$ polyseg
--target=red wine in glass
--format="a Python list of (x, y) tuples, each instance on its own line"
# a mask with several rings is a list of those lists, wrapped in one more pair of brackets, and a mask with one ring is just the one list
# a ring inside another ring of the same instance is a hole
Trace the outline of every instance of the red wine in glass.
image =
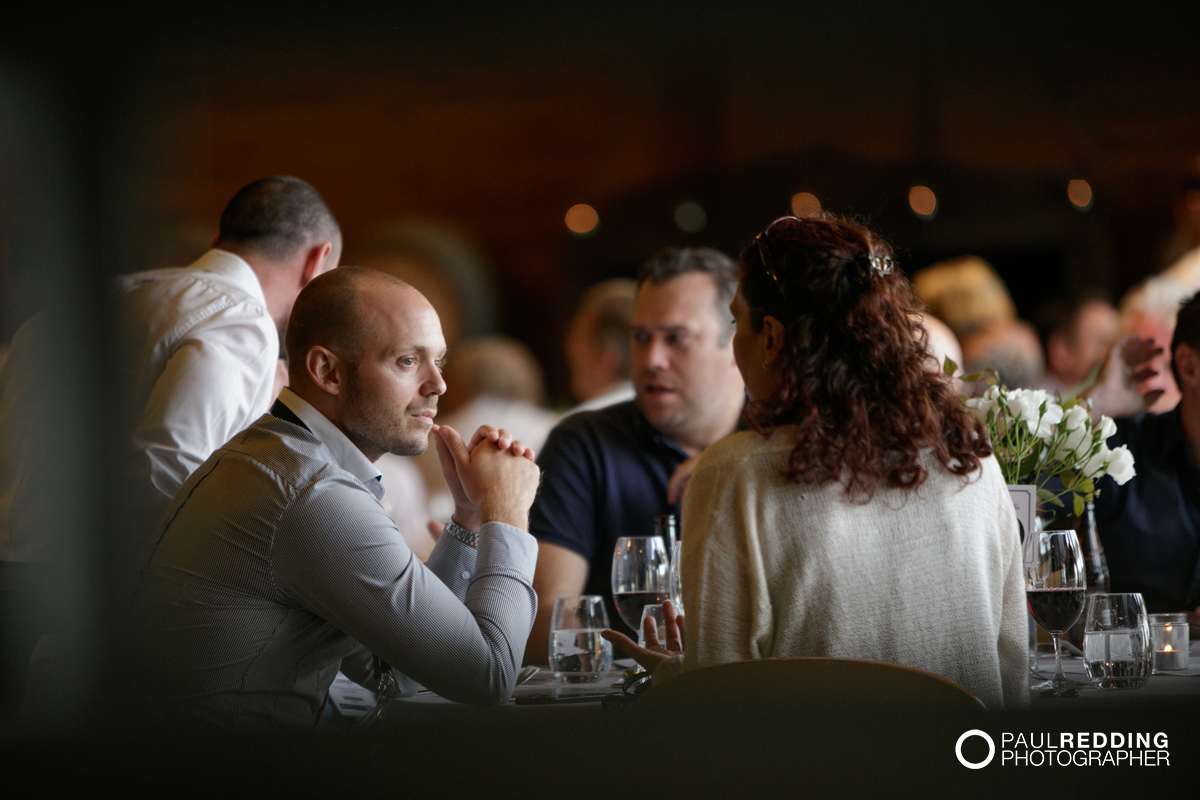
[(650, 591), (648, 592), (630, 592), (614, 594), (613, 598), (620, 616), (633, 630), (637, 631), (641, 622), (643, 608), (647, 605), (661, 604), (670, 598), (670, 591)]
[(1051, 589), (1031, 589), (1026, 592), (1028, 607), (1036, 622), (1047, 632), (1062, 632), (1074, 625), (1081, 615), (1086, 599), (1086, 590), (1070, 588), (1053, 588)]

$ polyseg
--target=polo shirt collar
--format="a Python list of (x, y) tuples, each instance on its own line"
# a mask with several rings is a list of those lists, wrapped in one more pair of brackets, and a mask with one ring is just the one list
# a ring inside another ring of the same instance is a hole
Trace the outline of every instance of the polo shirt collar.
[(353, 475), (368, 488), (380, 486), (381, 473), (375, 466), (346, 435), (317, 409), (286, 387), (281, 392), (278, 399), (294, 413), (331, 452), (338, 466)]
[(202, 269), (219, 275), (261, 303), (266, 306), (265, 295), (257, 275), (249, 263), (235, 254), (225, 250), (214, 248), (208, 251), (192, 264), (188, 268)]

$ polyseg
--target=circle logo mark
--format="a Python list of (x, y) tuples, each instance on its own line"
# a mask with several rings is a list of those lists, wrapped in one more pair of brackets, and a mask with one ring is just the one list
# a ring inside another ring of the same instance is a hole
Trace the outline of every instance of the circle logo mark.
[[(995, 747), (993, 739), (984, 731), (977, 729), (972, 729), (963, 733), (958, 739), (955, 746), (955, 753), (958, 760), (963, 766), (972, 769), (979, 769), (987, 766), (993, 760), (995, 753)], [(962, 746), (964, 741), (973, 736), (978, 736), (983, 738), (987, 743), (989, 748), (987, 757), (983, 761), (976, 763), (966, 760), (962, 753)]]

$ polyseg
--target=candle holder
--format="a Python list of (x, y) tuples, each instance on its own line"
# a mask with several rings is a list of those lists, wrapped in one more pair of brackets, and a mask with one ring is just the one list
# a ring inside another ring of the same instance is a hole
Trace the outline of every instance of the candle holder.
[(1188, 669), (1189, 651), (1189, 627), (1186, 613), (1162, 613), (1149, 615), (1153, 656), (1153, 668), (1155, 673), (1184, 671)]

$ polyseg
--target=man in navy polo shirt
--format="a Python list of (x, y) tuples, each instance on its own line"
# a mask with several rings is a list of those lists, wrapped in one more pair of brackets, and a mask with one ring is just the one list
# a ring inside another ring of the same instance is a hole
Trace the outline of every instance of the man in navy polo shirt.
[(728, 257), (710, 248), (664, 250), (643, 266), (631, 328), (631, 364), (636, 400), (568, 417), (553, 430), (537, 462), (545, 475), (531, 514), (530, 531), (540, 542), (534, 585), (540, 605), (525, 653), (528, 663), (546, 663), (551, 612), (557, 597), (585, 594), (604, 595), (609, 601), (610, 625), (628, 633), (611, 600), (611, 562), (618, 537), (653, 535), (654, 516), (679, 512), (678, 502), (668, 501), (668, 481), (679, 466), (736, 429), (744, 401), (744, 387), (732, 353), (733, 320), (729, 307), (737, 288), (737, 267)]

